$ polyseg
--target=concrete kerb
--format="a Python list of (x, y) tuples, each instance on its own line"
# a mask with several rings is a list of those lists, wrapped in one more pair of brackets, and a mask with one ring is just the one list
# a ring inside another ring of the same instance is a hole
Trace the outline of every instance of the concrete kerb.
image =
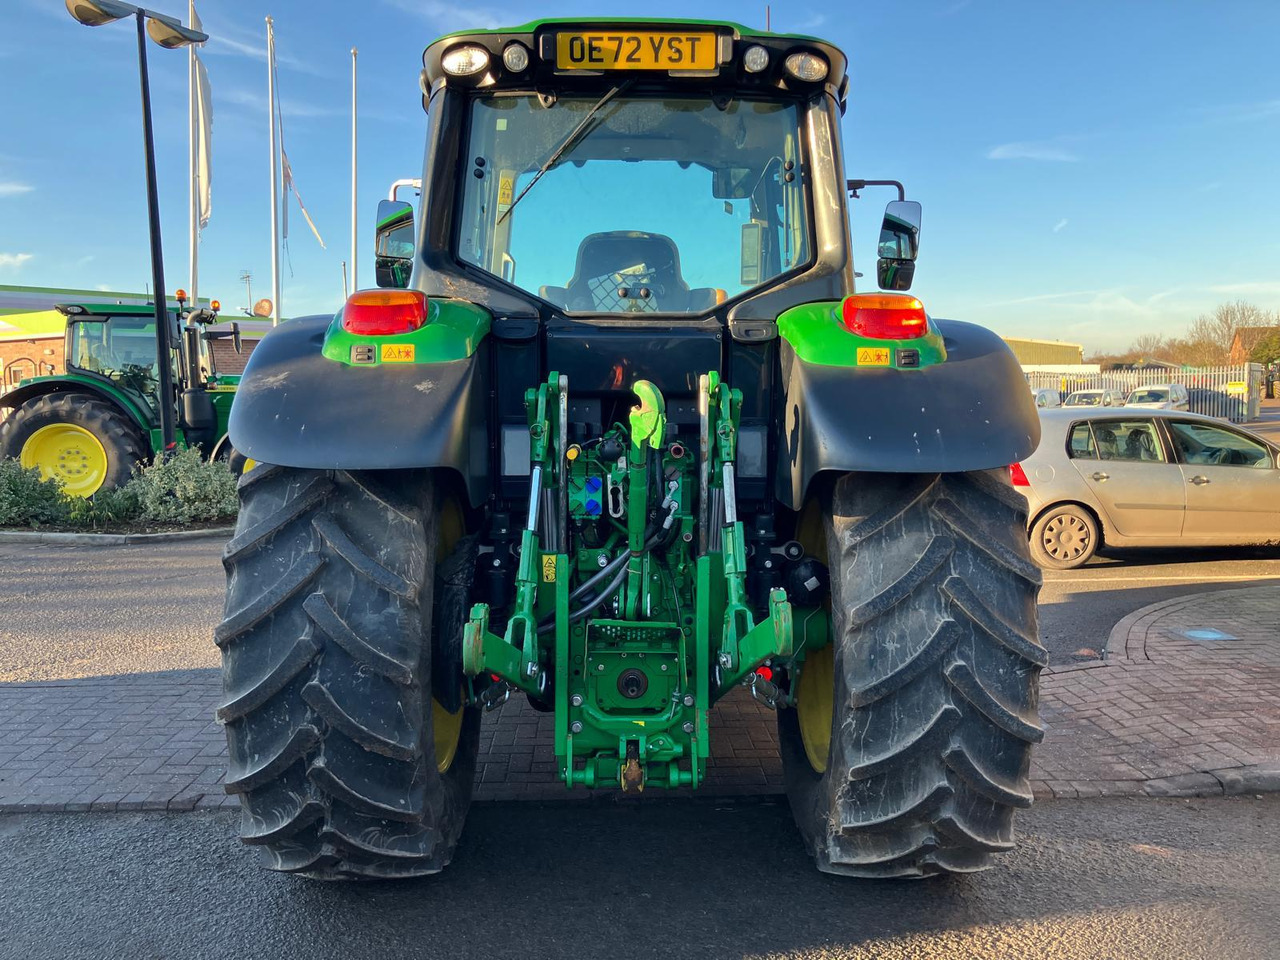
[(16, 543), (71, 546), (106, 547), (162, 542), (190, 541), (219, 538), (228, 539), (234, 532), (234, 526), (225, 526), (198, 530), (187, 530), (151, 533), (109, 534), (0, 530), (0, 543)]

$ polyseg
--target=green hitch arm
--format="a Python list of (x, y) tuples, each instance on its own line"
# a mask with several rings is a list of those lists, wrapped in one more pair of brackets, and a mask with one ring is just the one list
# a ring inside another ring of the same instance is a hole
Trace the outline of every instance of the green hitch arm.
[(751, 673), (764, 661), (774, 657), (786, 658), (792, 655), (794, 643), (793, 611), (784, 590), (775, 587), (770, 594), (770, 616), (735, 639), (735, 654), (732, 666), (726, 667), (722, 658), (719, 673), (719, 692), (723, 693)]
[(628, 539), (629, 553), (625, 607), (627, 619), (637, 619), (641, 608), (641, 599), (646, 583), (644, 547), (649, 502), (648, 473), (650, 450), (661, 450), (666, 426), (664, 398), (658, 388), (648, 380), (638, 380), (632, 388), (638, 402), (629, 413), (631, 443), (628, 455)]

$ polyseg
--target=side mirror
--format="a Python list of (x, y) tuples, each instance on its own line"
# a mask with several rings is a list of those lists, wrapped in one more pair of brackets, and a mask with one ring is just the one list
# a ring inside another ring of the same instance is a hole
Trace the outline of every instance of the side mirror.
[(412, 205), (404, 201), (383, 199), (379, 202), (375, 235), (375, 273), (377, 286), (403, 288), (408, 285), (414, 254), (414, 226)]
[(236, 354), (242, 354), (243, 350), (243, 346), (240, 328), (238, 322), (233, 321), (231, 325), (233, 346)]
[(919, 202), (898, 200), (887, 204), (878, 244), (877, 280), (881, 289), (899, 291), (910, 289), (914, 276), (915, 261), (918, 255), (922, 209)]

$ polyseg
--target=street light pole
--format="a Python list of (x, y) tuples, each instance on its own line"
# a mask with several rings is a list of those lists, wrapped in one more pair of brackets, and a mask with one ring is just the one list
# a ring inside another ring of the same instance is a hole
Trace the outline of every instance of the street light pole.
[(158, 406), (162, 441), (159, 456), (164, 460), (176, 447), (175, 427), (176, 399), (173, 378), (173, 348), (164, 279), (156, 167), (146, 44), (147, 34), (162, 47), (173, 49), (208, 40), (208, 36), (201, 31), (183, 26), (179, 20), (117, 0), (65, 0), (68, 13), (84, 26), (97, 27), (133, 16), (136, 20), (143, 121), (152, 280), (155, 303), (156, 341), (158, 368)]
[(175, 447), (175, 399), (172, 372), (172, 348), (164, 278), (156, 167), (147, 57), (144, 11), (140, 9), (134, 14), (136, 19), (144, 135), (151, 264), (155, 306), (156, 334), (159, 374), (159, 415), (162, 440), (161, 459), (170, 455)]

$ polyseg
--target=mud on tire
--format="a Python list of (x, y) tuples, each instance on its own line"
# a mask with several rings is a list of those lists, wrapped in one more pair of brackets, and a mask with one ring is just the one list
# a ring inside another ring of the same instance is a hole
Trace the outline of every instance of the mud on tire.
[(223, 552), (228, 581), (225, 615), (214, 636), (223, 653), (224, 701), (216, 713), (226, 730), (229, 752), (227, 791), (240, 796), (243, 842), (260, 846), (266, 867), (324, 879), (405, 877), (436, 873), (450, 861), (469, 805), (478, 744), (479, 712), (464, 707), (453, 761), (443, 773), (437, 767), (432, 704), (432, 643), (438, 515), (430, 474), (311, 471), (259, 465), (240, 479), (241, 508), (236, 533)]
[(1043, 738), (1038, 719), (1038, 676), (1048, 657), (1038, 641), (1036, 599), (1042, 575), (1028, 557), (1025, 502), (996, 471), (985, 473), (930, 475), (844, 474), (823, 498), (823, 517), (832, 583), (834, 687), (830, 746), (825, 771), (818, 773), (807, 757), (796, 709), (779, 711), (780, 735), (789, 800), (798, 826), (821, 871), (864, 877), (912, 877), (984, 869), (992, 854), (1013, 848), (1013, 811), (1032, 802), (1028, 776), (1031, 745)]

